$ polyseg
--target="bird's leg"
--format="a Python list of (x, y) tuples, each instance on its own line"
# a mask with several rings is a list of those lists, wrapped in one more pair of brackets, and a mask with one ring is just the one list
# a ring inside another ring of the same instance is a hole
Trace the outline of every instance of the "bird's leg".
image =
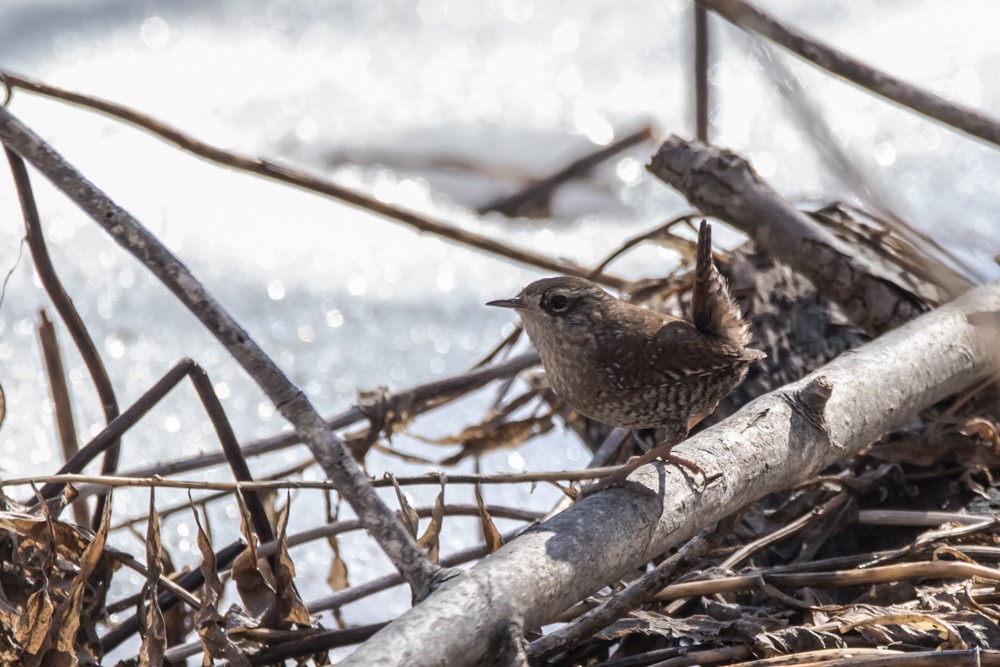
[[(579, 498), (585, 497), (612, 487), (624, 487), (628, 476), (639, 467), (658, 459), (685, 468), (695, 475), (701, 475), (707, 485), (708, 476), (698, 464), (685, 458), (672, 454), (671, 449), (684, 440), (687, 436), (690, 429), (710, 414), (711, 410), (702, 414), (696, 415), (686, 422), (672, 422), (666, 426), (666, 436), (662, 442), (640, 456), (633, 456), (617, 471), (582, 489)], [(635, 430), (632, 437), (637, 437)]]
[(708, 476), (701, 467), (688, 459), (672, 454), (672, 448), (687, 438), (690, 430), (714, 411), (714, 405), (712, 408), (702, 413), (697, 414), (688, 419), (687, 423), (672, 422), (665, 426), (666, 434), (663, 441), (658, 445), (645, 452), (642, 456), (631, 458), (626, 464), (629, 473), (636, 468), (657, 459), (683, 467), (696, 475), (701, 475), (707, 482)]

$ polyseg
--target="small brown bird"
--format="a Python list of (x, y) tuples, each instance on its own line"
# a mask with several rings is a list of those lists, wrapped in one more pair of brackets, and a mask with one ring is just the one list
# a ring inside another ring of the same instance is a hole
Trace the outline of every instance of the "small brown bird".
[(719, 402), (744, 380), (750, 363), (767, 355), (747, 346), (751, 339), (749, 325), (730, 296), (727, 285), (712, 261), (710, 224), (701, 221), (692, 302), (692, 322), (639, 307), (616, 298), (588, 280), (571, 277), (548, 278), (531, 283), (514, 299), (491, 301), (487, 305), (517, 309), (529, 338), (538, 351), (547, 377), (556, 394), (581, 413), (607, 425), (636, 429), (663, 428), (667, 431), (663, 442), (584, 491), (589, 494), (611, 486), (622, 486), (632, 470), (659, 457), (704, 475), (699, 465), (670, 453), (672, 448), (687, 437), (689, 429), (714, 411)]

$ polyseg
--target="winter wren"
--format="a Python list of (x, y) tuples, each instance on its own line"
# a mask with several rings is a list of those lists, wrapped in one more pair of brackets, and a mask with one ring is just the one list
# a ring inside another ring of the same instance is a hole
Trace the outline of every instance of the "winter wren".
[(692, 299), (692, 322), (621, 301), (586, 279), (559, 276), (533, 282), (512, 299), (494, 301), (486, 304), (517, 309), (529, 338), (538, 351), (548, 379), (556, 394), (582, 414), (608, 425), (634, 429), (663, 428), (666, 432), (664, 442), (589, 488), (588, 493), (623, 484), (632, 470), (659, 457), (704, 474), (697, 465), (670, 453), (671, 448), (686, 438), (691, 427), (713, 412), (719, 402), (744, 380), (750, 363), (767, 355), (747, 347), (751, 338), (748, 322), (742, 317), (712, 259), (710, 224), (701, 222)]

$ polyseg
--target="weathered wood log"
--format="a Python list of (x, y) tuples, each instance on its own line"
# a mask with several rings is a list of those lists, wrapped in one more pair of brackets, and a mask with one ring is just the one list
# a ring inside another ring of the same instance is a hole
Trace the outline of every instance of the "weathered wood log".
[(947, 300), (943, 291), (860, 246), (846, 244), (817, 222), (784, 200), (757, 175), (745, 159), (732, 152), (671, 136), (657, 151), (648, 167), (652, 173), (684, 195), (693, 206), (744, 231), (763, 249), (813, 282), (822, 294), (839, 305), (854, 323), (875, 336), (909, 320), (933, 305)]
[(917, 412), (970, 385), (995, 370), (1000, 316), (1000, 282), (979, 288), (835, 360), (801, 380), (755, 400), (727, 420), (687, 440), (677, 451), (703, 468), (711, 480), (703, 490), (694, 489), (682, 471), (656, 463), (637, 470), (630, 479), (654, 491), (655, 497), (618, 488), (591, 496), (515, 540), (461, 576), (444, 584), (436, 593), (383, 629), (341, 664), (346, 665), (476, 665), (519, 664), (522, 656), (520, 633), (540, 626), (568, 607), (734, 511), (770, 493), (804, 482), (836, 461), (850, 457)]

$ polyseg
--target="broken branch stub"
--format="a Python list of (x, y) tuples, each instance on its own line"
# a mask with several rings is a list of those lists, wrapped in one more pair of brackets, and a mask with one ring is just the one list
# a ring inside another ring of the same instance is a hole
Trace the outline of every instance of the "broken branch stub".
[(493, 665), (495, 655), (510, 655), (511, 626), (524, 631), (539, 627), (567, 608), (739, 508), (766, 495), (806, 481), (835, 462), (852, 456), (917, 412), (974, 383), (995, 369), (1000, 316), (1000, 282), (979, 288), (835, 360), (809, 376), (755, 400), (727, 420), (688, 439), (677, 452), (702, 467), (711, 481), (704, 490), (695, 490), (677, 467), (654, 464), (639, 468), (630, 479), (654, 492), (646, 496), (627, 489), (615, 489), (593, 495), (512, 541), (462, 575), (444, 584), (435, 594), (397, 619), (360, 647), (341, 665)]

